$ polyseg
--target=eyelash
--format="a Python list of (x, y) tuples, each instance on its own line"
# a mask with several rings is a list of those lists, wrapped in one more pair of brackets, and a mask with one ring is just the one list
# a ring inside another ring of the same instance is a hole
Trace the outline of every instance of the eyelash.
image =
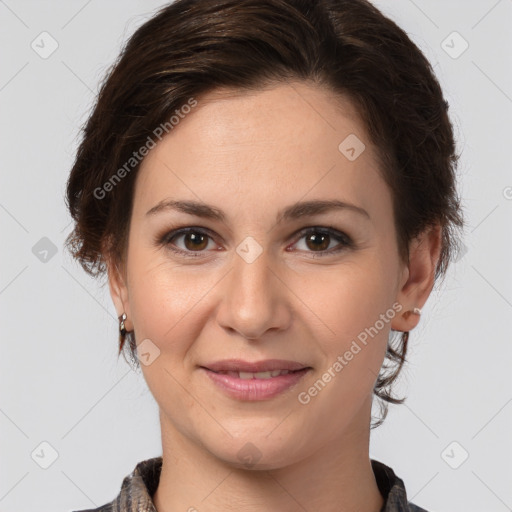
[[(315, 258), (319, 257), (323, 257), (339, 253), (343, 250), (354, 248), (354, 242), (348, 235), (333, 228), (329, 227), (320, 227), (313, 226), (304, 229), (297, 233), (298, 238), (295, 243), (299, 242), (303, 238), (307, 235), (314, 233), (328, 235), (343, 245), (335, 250), (309, 251), (305, 251), (311, 253), (311, 257)], [(171, 243), (171, 239), (190, 233), (201, 234), (213, 239), (210, 231), (203, 228), (193, 227), (186, 227), (173, 230), (164, 234), (157, 239), (158, 245), (164, 245), (173, 252), (188, 257), (201, 257), (205, 251), (186, 251), (178, 248)]]

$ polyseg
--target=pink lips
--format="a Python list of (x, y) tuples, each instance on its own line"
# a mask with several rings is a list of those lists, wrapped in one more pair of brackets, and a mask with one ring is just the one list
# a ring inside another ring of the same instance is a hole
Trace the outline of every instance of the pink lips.
[[(201, 370), (225, 393), (234, 399), (250, 401), (258, 401), (270, 399), (296, 385), (312, 368), (297, 362), (275, 359), (251, 363), (240, 360), (226, 360), (202, 366)], [(274, 370), (290, 370), (288, 374), (262, 379), (255, 378), (249, 379), (242, 379), (232, 374), (216, 373), (221, 371), (232, 372), (238, 371), (255, 373)]]

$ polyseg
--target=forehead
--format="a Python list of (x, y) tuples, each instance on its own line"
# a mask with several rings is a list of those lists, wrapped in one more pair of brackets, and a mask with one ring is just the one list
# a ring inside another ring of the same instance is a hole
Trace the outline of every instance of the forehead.
[[(265, 197), (265, 207), (270, 209), (273, 202), (279, 205), (284, 196), (297, 200), (307, 195), (305, 199), (334, 194), (341, 199), (348, 198), (364, 207), (371, 203), (370, 189), (381, 195), (383, 185), (377, 165), (376, 154), (356, 109), (350, 101), (318, 86), (297, 82), (270, 87), (255, 91), (237, 91), (226, 89), (218, 89), (197, 98), (197, 106), (181, 118), (178, 124), (151, 150), (142, 163), (137, 179), (134, 208), (147, 208), (166, 197), (188, 198), (215, 204), (220, 196), (246, 211), (250, 206), (257, 207)], [(347, 144), (354, 147), (359, 156), (346, 152)]]
[[(298, 153), (305, 146), (314, 147), (319, 139), (326, 139), (321, 149), (332, 143), (337, 151), (337, 140), (346, 132), (357, 132), (361, 139), (368, 139), (365, 128), (355, 107), (347, 98), (337, 95), (325, 88), (305, 82), (290, 82), (267, 87), (256, 91), (244, 91), (222, 88), (209, 92), (198, 99), (199, 106), (194, 113), (183, 120), (181, 124), (181, 132), (193, 131), (204, 145), (224, 148), (249, 146), (256, 144), (272, 147), (279, 144), (286, 144), (281, 150), (296, 146)], [(190, 134), (182, 133), (184, 137)]]

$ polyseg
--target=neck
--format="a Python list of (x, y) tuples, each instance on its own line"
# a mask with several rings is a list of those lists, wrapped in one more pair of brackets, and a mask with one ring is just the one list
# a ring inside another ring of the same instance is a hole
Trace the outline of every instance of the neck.
[(234, 511), (261, 512), (271, 510), (294, 512), (298, 510), (314, 510), (320, 512), (379, 512), (385, 501), (379, 491), (369, 456), (369, 427), (361, 428), (361, 424), (369, 425), (369, 414), (342, 435), (326, 443), (312, 455), (287, 465), (265, 470), (248, 469), (237, 467), (215, 456), (209, 451), (181, 434), (161, 413), (163, 460), (159, 484), (152, 501), (159, 512), (172, 512), (176, 510), (210, 512), (221, 510)]

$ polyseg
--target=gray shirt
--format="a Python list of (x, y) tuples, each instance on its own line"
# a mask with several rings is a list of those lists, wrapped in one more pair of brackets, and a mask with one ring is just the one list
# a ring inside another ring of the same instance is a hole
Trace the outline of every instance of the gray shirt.
[[(158, 486), (162, 464), (162, 456), (140, 461), (131, 473), (124, 478), (119, 494), (114, 500), (96, 509), (89, 509), (75, 512), (156, 512), (152, 497)], [(408, 501), (404, 483), (394, 472), (391, 468), (378, 461), (371, 459), (372, 468), (380, 491), (385, 501), (383, 506), (379, 512), (427, 512), (426, 510)]]

